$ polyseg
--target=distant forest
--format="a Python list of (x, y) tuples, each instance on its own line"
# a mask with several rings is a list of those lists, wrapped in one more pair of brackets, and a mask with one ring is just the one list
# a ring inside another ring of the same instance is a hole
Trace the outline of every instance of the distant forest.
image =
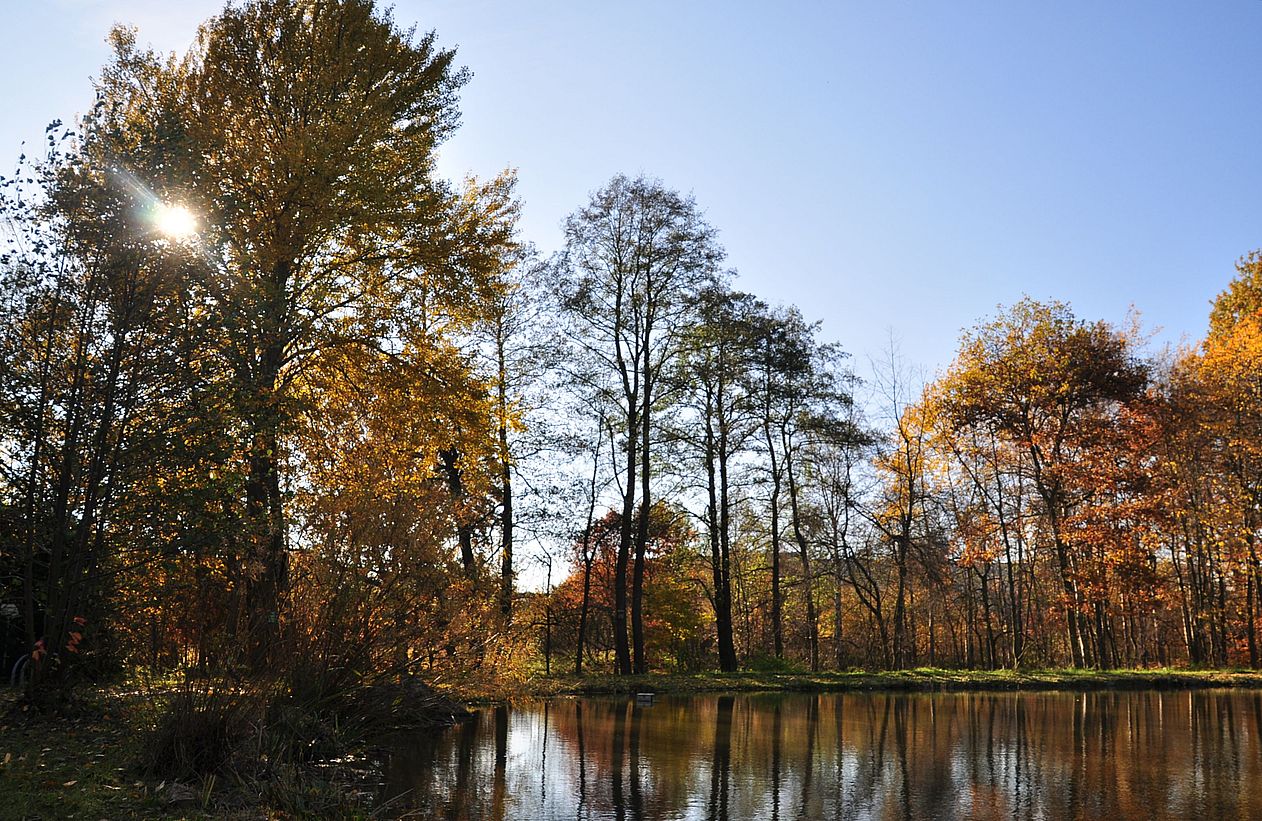
[[(408, 33), (369, 1), (250, 0), (208, 21), (187, 55), (157, 55), (119, 27), (87, 117), (47, 128), (45, 144), (2, 181), (0, 275), (0, 601), (8, 629), (4, 657), (36, 703), (57, 703), (82, 682), (136, 670), (195, 673), (212, 681), (268, 676), (323, 695), (410, 677), (437, 684), (553, 673), (943, 667), (1258, 666), (1262, 531), (1262, 255), (1243, 256), (1212, 308), (1203, 340), (1177, 351), (1150, 351), (1141, 328), (1079, 318), (1066, 303), (1022, 300), (965, 331), (951, 365), (926, 383), (892, 353), (862, 381), (844, 352), (800, 309), (742, 291), (701, 204), (654, 178), (615, 176), (574, 207), (560, 249), (537, 250), (521, 234), (514, 174), (452, 182), (435, 173), (435, 153), (458, 125), (457, 93), (470, 76), (432, 34)], [(542, 590), (518, 590), (525, 559), (546, 561)]]

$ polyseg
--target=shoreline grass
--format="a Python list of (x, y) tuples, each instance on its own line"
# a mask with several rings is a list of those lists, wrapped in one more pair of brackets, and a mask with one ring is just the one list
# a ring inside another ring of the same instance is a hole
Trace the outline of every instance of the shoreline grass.
[(1072, 669), (971, 671), (923, 667), (898, 671), (759, 672), (754, 671), (618, 676), (606, 674), (537, 676), (517, 683), (482, 683), (450, 693), (465, 703), (488, 703), (535, 697), (630, 694), (639, 692), (670, 693), (736, 692), (862, 692), (870, 691), (921, 692), (976, 691), (982, 692), (1071, 690), (1076, 691), (1109, 690), (1239, 688), (1262, 688), (1262, 672), (1244, 669), (1206, 670), (1169, 668), (1108, 670)]

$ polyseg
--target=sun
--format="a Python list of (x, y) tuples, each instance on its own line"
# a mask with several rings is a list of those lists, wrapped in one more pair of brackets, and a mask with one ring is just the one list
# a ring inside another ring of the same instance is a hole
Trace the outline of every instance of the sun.
[(182, 205), (171, 205), (159, 203), (154, 218), (155, 226), (160, 233), (170, 239), (178, 241), (189, 239), (197, 233), (197, 220), (191, 211)]

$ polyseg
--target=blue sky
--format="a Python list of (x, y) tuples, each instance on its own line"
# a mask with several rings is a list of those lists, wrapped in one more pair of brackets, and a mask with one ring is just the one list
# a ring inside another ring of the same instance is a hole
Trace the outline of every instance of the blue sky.
[[(451, 177), (517, 167), (525, 202), (524, 235), (547, 253), (559, 246), (561, 220), (612, 174), (645, 172), (695, 196), (720, 232), (743, 287), (773, 301), (796, 303), (862, 363), (896, 335), (907, 360), (931, 372), (949, 362), (960, 330), (1024, 294), (1068, 300), (1081, 316), (1121, 322), (1133, 303), (1163, 342), (1200, 336), (1211, 299), (1229, 280), (1235, 259), (1262, 244), (1262, 0), (1204, 3), (798, 2), (417, 2), (400, 0), (394, 12), (400, 22), (434, 29), (475, 74), (462, 96), (463, 126), (444, 150), (443, 169)], [(20, 139), (37, 140), (48, 120), (84, 110), (93, 99), (89, 79), (106, 57), (104, 35), (113, 20), (137, 24), (141, 40), (164, 50), (187, 48), (198, 23), (221, 5), (200, 0), (54, 0), (5, 3), (0, 28), (0, 158), (17, 156)]]

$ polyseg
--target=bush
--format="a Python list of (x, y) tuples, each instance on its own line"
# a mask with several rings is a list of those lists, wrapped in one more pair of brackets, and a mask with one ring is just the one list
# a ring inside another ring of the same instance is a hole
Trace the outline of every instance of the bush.
[(222, 677), (186, 677), (174, 691), (150, 693), (153, 731), (143, 747), (142, 767), (155, 776), (177, 780), (222, 775), (269, 781), (283, 772), (345, 755), (380, 737), (400, 730), (446, 726), (467, 711), (415, 678), (399, 677), (392, 681), (347, 676), (337, 668), (319, 665), (319, 660), (307, 658), (292, 665), (282, 678), (255, 679), (248, 686)]
[(774, 673), (800, 673), (805, 672), (805, 668), (797, 662), (787, 658), (778, 658), (774, 656), (762, 655), (756, 655), (746, 660), (745, 668), (751, 672)]
[(163, 778), (183, 779), (228, 771), (236, 766), (248, 740), (255, 736), (262, 713), (256, 698), (248, 694), (207, 685), (195, 686), (187, 684), (158, 704), (151, 736), (142, 747), (142, 766), (149, 773)]

